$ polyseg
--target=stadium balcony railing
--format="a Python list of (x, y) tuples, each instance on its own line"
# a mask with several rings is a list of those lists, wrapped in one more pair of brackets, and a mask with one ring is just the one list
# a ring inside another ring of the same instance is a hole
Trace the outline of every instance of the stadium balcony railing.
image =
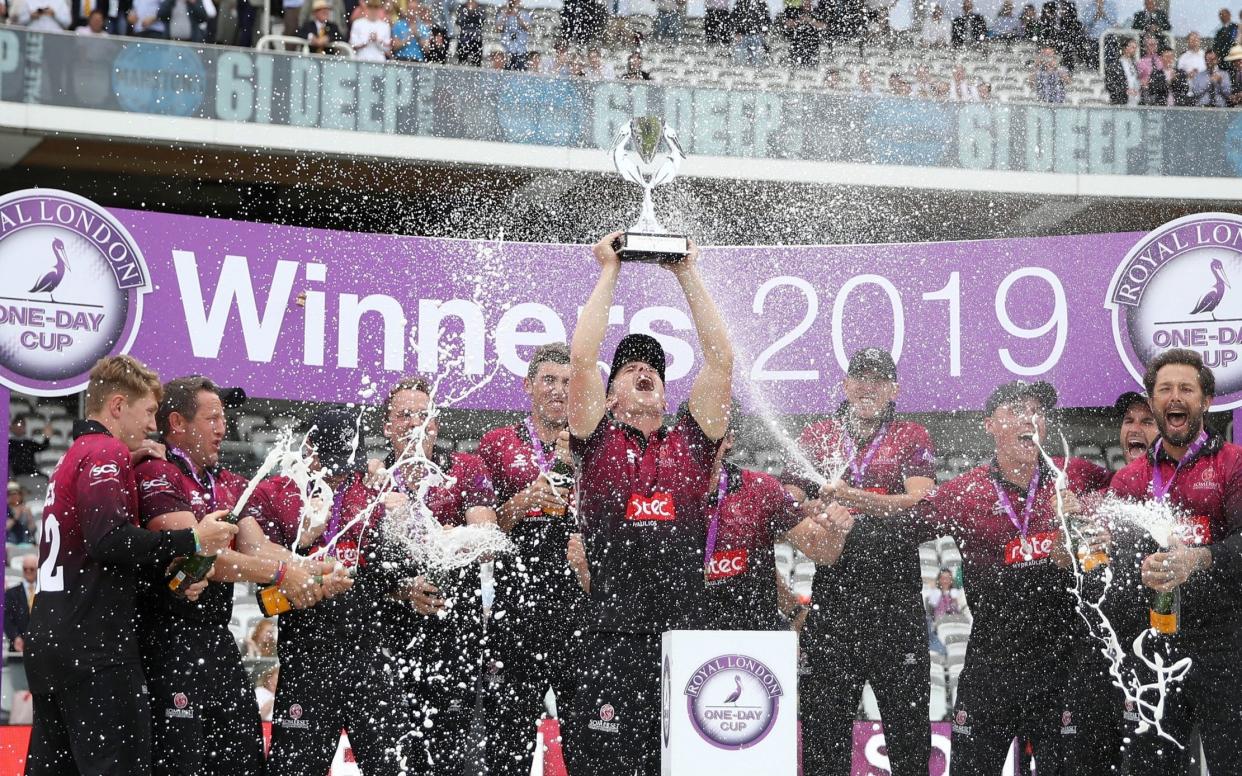
[[(269, 34), (261, 37), (255, 44), (255, 49), (272, 51), (291, 50), (303, 54), (311, 54), (310, 47), (308, 40), (293, 35), (275, 34)], [(355, 53), (348, 43), (341, 41), (335, 41), (331, 43), (331, 47), (336, 54), (349, 58), (354, 58)]]

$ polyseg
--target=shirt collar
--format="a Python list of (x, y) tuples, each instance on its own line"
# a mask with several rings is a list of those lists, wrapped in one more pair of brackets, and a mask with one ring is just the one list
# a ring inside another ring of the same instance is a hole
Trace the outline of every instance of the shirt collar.
[[(991, 460), (988, 469), (988, 475), (991, 480), (996, 483), (1014, 488), (1021, 488), (1025, 486), (1014, 483), (1005, 478), (999, 467), (998, 462), (994, 454)], [(1039, 474), (1039, 480), (1042, 485), (1053, 472), (1041, 455), (1038, 460), (1037, 466)]]
[(1209, 429), (1207, 433), (1207, 441), (1192, 455), (1185, 456), (1180, 462), (1174, 459), (1168, 454), (1163, 445), (1159, 446), (1158, 455), (1154, 445), (1152, 449), (1148, 451), (1147, 455), (1149, 463), (1156, 464), (1163, 462), (1167, 462), (1175, 466), (1187, 465), (1205, 456), (1213, 454), (1219, 451), (1223, 445), (1223, 437)]
[(103, 424), (91, 419), (75, 420), (72, 429), (72, 435), (75, 440), (80, 437), (90, 434), (102, 434), (106, 436), (112, 436), (108, 430)]

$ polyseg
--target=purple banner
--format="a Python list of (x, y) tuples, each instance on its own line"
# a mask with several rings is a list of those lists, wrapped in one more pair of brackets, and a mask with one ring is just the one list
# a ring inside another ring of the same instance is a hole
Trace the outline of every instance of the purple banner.
[[(598, 273), (586, 246), (517, 244), (358, 234), (122, 210), (113, 212), (142, 248), (153, 286), (132, 352), (167, 375), (201, 372), (258, 396), (337, 401), (369, 401), (404, 373), (441, 374), (451, 396), (475, 388), (458, 406), (512, 410), (525, 405), (520, 379), (535, 345), (568, 337)], [(737, 395), (752, 408), (749, 381), (777, 412), (823, 412), (836, 404), (847, 355), (864, 346), (891, 348), (898, 357), (903, 411), (978, 409), (995, 384), (1017, 378), (1050, 380), (1058, 386), (1066, 406), (1099, 406), (1135, 384), (1117, 355), (1104, 302), (1111, 275), (1140, 235), (1111, 234), (953, 243), (833, 247), (713, 248), (704, 250), (703, 272), (730, 326), (737, 353)], [(627, 331), (649, 331), (662, 339), (669, 354), (670, 400), (684, 398), (699, 359), (685, 303), (671, 275), (656, 266), (627, 266), (622, 273), (604, 356)]]

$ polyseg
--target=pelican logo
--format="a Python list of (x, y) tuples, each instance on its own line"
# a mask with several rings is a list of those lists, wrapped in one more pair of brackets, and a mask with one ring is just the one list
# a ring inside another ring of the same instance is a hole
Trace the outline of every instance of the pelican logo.
[(143, 296), (150, 288), (150, 276), (139, 248), (124, 227), (106, 210), (79, 196), (65, 192), (39, 189), (19, 191), (0, 197), (0, 276), (7, 279), (0, 297), (0, 385), (41, 396), (65, 395), (85, 388), (90, 368), (101, 357), (127, 352), (136, 337), (141, 318)]
[(1189, 348), (1199, 353), (1214, 372), (1218, 388), (1213, 410), (1233, 409), (1242, 405), (1242, 288), (1242, 216), (1210, 213), (1179, 218), (1149, 233), (1130, 250), (1113, 275), (1104, 305), (1112, 312), (1114, 340), (1120, 356), (1135, 380), (1141, 382), (1147, 364), (1160, 353), (1171, 348)]
[(687, 711), (695, 729), (704, 740), (717, 748), (734, 750), (749, 748), (761, 742), (772, 729), (779, 712), (779, 700), (784, 692), (777, 677), (763, 662), (751, 656), (731, 654), (720, 656), (708, 661), (693, 672), (684, 690), (687, 701)]

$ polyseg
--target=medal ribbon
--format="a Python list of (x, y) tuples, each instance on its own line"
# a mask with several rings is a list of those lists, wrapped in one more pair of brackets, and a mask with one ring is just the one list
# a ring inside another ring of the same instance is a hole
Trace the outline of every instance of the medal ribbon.
[(523, 420), (529, 437), (534, 454), (536, 464), (541, 472), (546, 474), (550, 469), (550, 464), (542, 442), (537, 434), (535, 427), (529, 416)]
[(1040, 484), (1040, 471), (1037, 467), (1028, 487), (1028, 491), (1024, 504), (1022, 520), (1019, 520), (1011, 500), (1005, 488), (1000, 482), (993, 480), (993, 484), (999, 500), (1012, 523), (1019, 532), (1024, 542), (1028, 534), (1029, 523), (1034, 503), (1034, 499)]
[(714, 555), (717, 539), (719, 519), (721, 514), (723, 501), (727, 494), (728, 486), (728, 469), (722, 465), (718, 481), (717, 500), (712, 512), (707, 534), (707, 538), (705, 547), (704, 568), (706, 574), (710, 567), (711, 560)]
[(323, 539), (325, 543), (330, 542), (335, 538), (341, 527), (343, 508), (343, 500), (346, 488), (349, 484), (348, 480), (342, 483), (334, 493), (328, 524)]
[(863, 459), (860, 464), (857, 460), (857, 450), (852, 438), (847, 434), (850, 449), (849, 466), (853, 476), (853, 484), (857, 487), (862, 487), (862, 480), (870, 463), (876, 454), (887, 432), (887, 423), (883, 423), (866, 448)]
[(1164, 501), (1184, 463), (1192, 459), (1200, 451), (1207, 441), (1207, 435), (1206, 431), (1201, 431), (1195, 441), (1189, 446), (1181, 459), (1176, 463), (1172, 477), (1165, 483), (1160, 469), (1159, 456), (1162, 446), (1162, 439), (1157, 440), (1153, 449), (1152, 487), (1153, 496), (1156, 501)]
[(210, 470), (204, 467), (202, 471), (206, 479), (206, 483), (199, 479), (198, 470), (186, 453), (179, 448), (169, 447), (168, 453), (178, 458), (185, 464), (190, 476), (199, 487), (207, 492), (210, 500), (208, 505), (210, 510), (215, 511), (218, 500), (215, 477)]

